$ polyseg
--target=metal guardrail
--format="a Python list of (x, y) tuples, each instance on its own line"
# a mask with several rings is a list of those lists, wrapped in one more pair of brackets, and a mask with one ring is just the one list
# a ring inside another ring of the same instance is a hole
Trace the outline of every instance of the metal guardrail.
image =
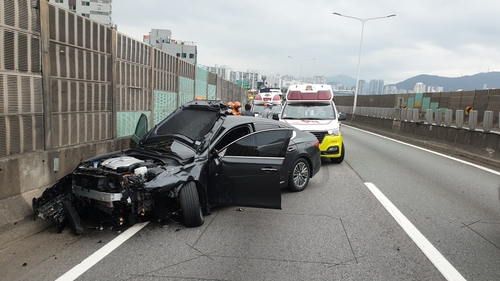
[[(356, 115), (367, 116), (377, 118), (382, 118), (391, 119), (409, 122), (416, 122), (440, 126), (452, 127), (488, 132), (500, 133), (500, 123), (494, 123), (495, 120), (493, 111), (484, 111), (483, 118), (482, 120), (478, 120), (479, 112), (475, 110), (466, 111), (462, 110), (458, 110), (454, 111), (450, 109), (427, 109), (425, 113), (423, 113), (417, 108), (391, 108), (369, 107), (356, 107)], [(338, 111), (343, 113), (352, 114), (353, 110), (353, 106), (337, 106)], [(496, 120), (500, 120), (500, 112), (498, 116)]]

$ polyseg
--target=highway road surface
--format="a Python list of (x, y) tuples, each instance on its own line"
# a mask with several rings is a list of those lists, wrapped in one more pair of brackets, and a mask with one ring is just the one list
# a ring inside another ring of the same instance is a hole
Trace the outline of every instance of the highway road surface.
[(498, 170), (469, 163), (343, 125), (346, 158), (342, 164), (334, 164), (324, 161), (321, 170), (311, 181), (307, 189), (300, 193), (282, 192), (282, 210), (230, 207), (216, 208), (200, 228), (185, 228), (174, 221), (167, 224), (151, 221), (120, 228), (104, 225), (102, 230), (89, 222), (85, 235), (75, 236), (67, 229), (57, 235), (55, 226), (0, 250), (0, 280), (500, 280), (500, 204), (499, 195), (500, 179)]

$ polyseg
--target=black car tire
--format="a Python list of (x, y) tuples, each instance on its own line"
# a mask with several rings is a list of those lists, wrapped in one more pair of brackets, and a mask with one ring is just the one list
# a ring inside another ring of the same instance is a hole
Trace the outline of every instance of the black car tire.
[(330, 158), (330, 159), (332, 163), (336, 163), (338, 164), (343, 162), (345, 155), (345, 148), (343, 142), (342, 145), (341, 153), (340, 157), (336, 158)]
[(184, 184), (180, 190), (179, 194), (179, 198), (183, 220), (186, 227), (197, 227), (203, 225), (204, 219), (196, 185), (193, 181), (191, 181)]
[(289, 178), (288, 189), (293, 192), (299, 192), (304, 190), (307, 186), (309, 181), (310, 173), (310, 168), (308, 162), (303, 158), (299, 158), (293, 163)]

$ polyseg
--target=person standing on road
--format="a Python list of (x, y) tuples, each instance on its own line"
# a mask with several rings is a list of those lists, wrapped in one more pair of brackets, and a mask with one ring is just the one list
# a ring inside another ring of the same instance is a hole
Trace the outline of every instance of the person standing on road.
[(245, 104), (245, 111), (242, 112), (242, 115), (245, 116), (255, 116), (255, 113), (251, 110), (251, 106), (252, 107), (250, 103), (246, 103), (248, 104)]
[(273, 117), (273, 114), (271, 109), (273, 104), (265, 102), (263, 106), (263, 108), (259, 115), (259, 117), (270, 119), (274, 118)]

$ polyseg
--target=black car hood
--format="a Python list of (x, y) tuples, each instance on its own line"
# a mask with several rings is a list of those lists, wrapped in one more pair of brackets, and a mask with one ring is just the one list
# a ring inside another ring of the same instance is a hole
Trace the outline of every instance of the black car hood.
[(191, 147), (196, 151), (203, 147), (207, 140), (210, 140), (213, 135), (220, 127), (226, 117), (227, 107), (219, 101), (193, 101), (183, 105), (168, 116), (151, 130), (139, 141), (139, 145), (147, 145), (158, 141), (165, 138), (172, 138), (182, 142)]

